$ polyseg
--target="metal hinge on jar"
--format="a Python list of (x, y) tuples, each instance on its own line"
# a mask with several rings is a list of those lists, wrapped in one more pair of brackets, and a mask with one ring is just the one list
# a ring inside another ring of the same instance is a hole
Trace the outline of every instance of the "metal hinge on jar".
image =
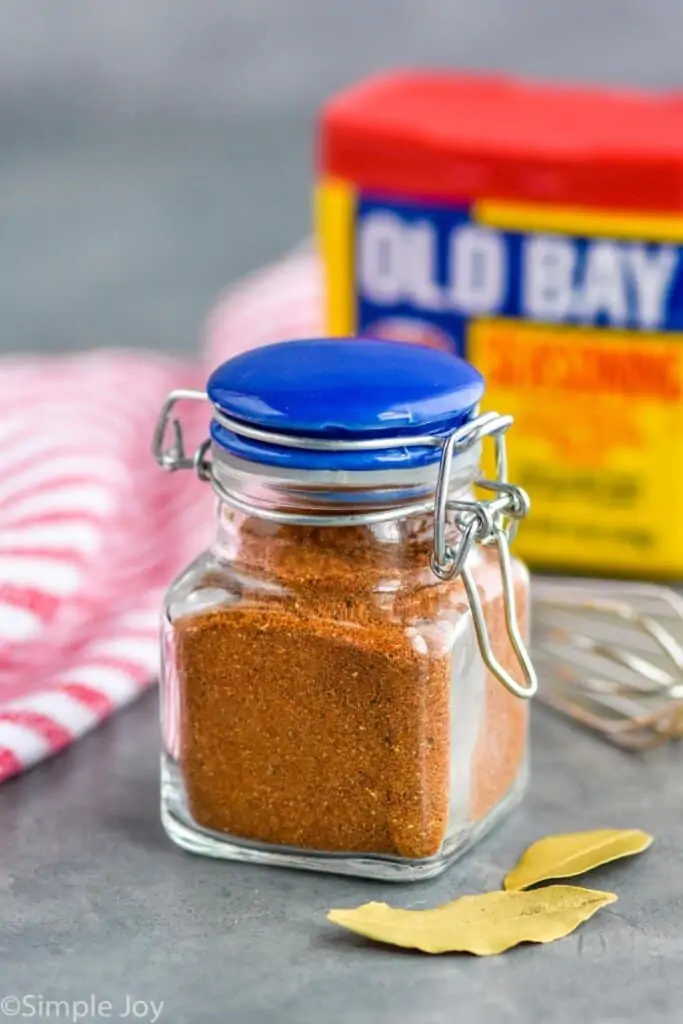
[[(207, 402), (206, 392), (180, 388), (170, 394), (162, 407), (153, 437), (152, 451), (158, 465), (167, 472), (192, 468), (202, 480), (209, 481), (222, 499), (242, 511), (273, 522), (309, 526), (365, 525), (434, 512), (434, 546), (431, 558), (431, 569), (441, 581), (460, 575), (463, 580), (483, 661), (491, 673), (515, 696), (526, 699), (535, 695), (538, 686), (536, 674), (520, 629), (516, 606), (509, 547), (520, 522), (529, 512), (529, 499), (524, 491), (508, 482), (505, 434), (513, 422), (513, 417), (492, 412), (477, 415), (448, 434), (373, 438), (357, 440), (304, 437), (260, 429), (227, 416), (213, 405), (212, 415), (217, 423), (239, 436), (277, 446), (334, 453), (379, 450), (395, 447), (440, 447), (441, 455), (434, 497), (392, 508), (349, 514), (309, 515), (261, 507), (226, 489), (213, 472), (209, 454), (211, 442), (206, 438), (190, 456), (186, 453), (181, 422), (171, 414), (180, 401)], [(500, 664), (494, 653), (477, 587), (467, 560), (473, 544), (495, 545), (499, 555), (506, 629), (524, 681), (519, 682)], [(482, 443), (485, 438), (492, 438), (495, 446), (496, 476), (494, 480), (479, 479), (476, 486), (496, 495), (488, 500), (456, 501), (448, 497), (453, 458)], [(452, 548), (445, 542), (450, 513), (461, 535), (458, 544)], [(173, 435), (172, 444), (165, 446), (169, 423)]]

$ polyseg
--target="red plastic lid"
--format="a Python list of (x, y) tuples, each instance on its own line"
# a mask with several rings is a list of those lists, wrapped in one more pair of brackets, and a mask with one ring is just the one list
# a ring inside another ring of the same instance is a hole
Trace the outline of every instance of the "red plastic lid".
[(323, 174), (350, 180), (366, 190), (391, 194), (471, 200), (488, 198), (557, 203), (597, 207), (666, 211), (683, 210), (683, 96), (679, 95), (540, 84), (502, 78), (448, 73), (405, 72), (371, 78), (331, 99), (322, 110), (319, 162)]

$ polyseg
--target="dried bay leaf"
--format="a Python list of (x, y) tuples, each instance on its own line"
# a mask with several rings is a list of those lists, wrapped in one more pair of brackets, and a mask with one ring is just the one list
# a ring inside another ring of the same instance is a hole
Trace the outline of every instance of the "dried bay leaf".
[(495, 955), (525, 942), (547, 943), (568, 935), (605, 905), (617, 901), (615, 894), (566, 885), (556, 885), (529, 892), (494, 891), (481, 895), (465, 896), (436, 909), (426, 910), (408, 910), (393, 908), (384, 903), (371, 902), (353, 909), (334, 909), (329, 911), (328, 920), (362, 936), (384, 943), (434, 954), (450, 952), (466, 952), (481, 956)]
[(599, 830), (550, 836), (535, 843), (526, 850), (516, 866), (504, 879), (504, 888), (508, 891), (522, 890), (540, 882), (574, 877), (615, 860), (640, 853), (649, 847), (653, 841), (653, 837), (644, 831), (633, 829), (623, 830)]

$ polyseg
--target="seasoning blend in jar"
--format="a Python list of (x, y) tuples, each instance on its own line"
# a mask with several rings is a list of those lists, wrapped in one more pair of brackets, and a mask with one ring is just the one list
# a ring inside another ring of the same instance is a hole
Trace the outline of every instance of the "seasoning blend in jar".
[[(157, 461), (165, 469), (193, 468), (213, 485), (218, 497), (215, 543), (171, 586), (164, 612), (162, 815), (167, 834), (181, 847), (204, 855), (399, 880), (419, 879), (439, 873), (520, 800), (527, 778), (527, 701), (537, 686), (526, 648), (528, 576), (507, 545), (529, 505), (524, 492), (506, 481), (505, 438), (510, 416), (477, 413), (485, 382), (469, 364), (445, 352), (385, 341), (322, 339), (276, 344), (240, 355), (215, 370), (204, 393), (174, 391), (162, 410), (154, 442)], [(185, 454), (178, 420), (170, 448), (164, 441), (172, 409), (180, 399), (207, 399), (213, 406), (210, 437), (192, 457)], [(497, 480), (482, 480), (478, 462), (485, 438), (495, 443)]]

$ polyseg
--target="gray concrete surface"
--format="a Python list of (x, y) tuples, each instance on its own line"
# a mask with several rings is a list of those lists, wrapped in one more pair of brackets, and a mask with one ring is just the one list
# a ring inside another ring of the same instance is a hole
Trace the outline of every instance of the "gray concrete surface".
[[(522, 808), (479, 847), (435, 882), (399, 886), (257, 867), (211, 862), (182, 853), (167, 842), (158, 822), (156, 699), (151, 695), (67, 753), (0, 790), (0, 995), (31, 996), (54, 1000), (110, 1000), (115, 1018), (125, 1013), (126, 999), (164, 1001), (161, 1024), (204, 1024), (210, 1022), (309, 1024), (523, 1024), (582, 1021), (591, 1024), (683, 1021), (683, 899), (680, 882), (682, 749), (669, 747), (638, 758), (624, 754), (536, 708), (533, 735), (535, 760), (531, 793)], [(657, 842), (643, 857), (602, 869), (590, 877), (590, 884), (619, 893), (619, 899), (573, 935), (550, 946), (521, 948), (497, 958), (431, 957), (371, 945), (326, 923), (326, 909), (376, 899), (416, 908), (434, 905), (461, 894), (499, 887), (503, 874), (529, 842), (552, 831), (635, 825), (653, 831)]]

